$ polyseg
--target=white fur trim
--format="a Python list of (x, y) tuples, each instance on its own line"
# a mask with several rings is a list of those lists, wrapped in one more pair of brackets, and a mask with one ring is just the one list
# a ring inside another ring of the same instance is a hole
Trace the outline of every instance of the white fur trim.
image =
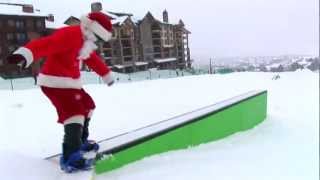
[(40, 86), (50, 87), (55, 88), (64, 88), (81, 89), (82, 87), (82, 83), (80, 78), (75, 79), (70, 77), (63, 77), (47, 75), (40, 73), (38, 76), (37, 80), (37, 84)]
[(112, 33), (108, 31), (102, 26), (97, 22), (90, 19), (86, 16), (82, 16), (81, 19), (81, 26), (85, 34), (85, 29), (88, 29), (92, 31), (90, 32), (93, 32), (101, 38), (106, 42), (110, 40), (112, 37)]
[(92, 31), (88, 29), (88, 27), (85, 23), (81, 23), (80, 26), (82, 32), (84, 36), (85, 41), (86, 40), (90, 40), (95, 42), (96, 40), (97, 42), (97, 39), (93, 32)]
[(74, 116), (73, 116), (69, 118), (64, 121), (64, 125), (73, 124), (73, 123), (80, 124), (83, 126), (84, 125), (84, 121), (85, 119), (83, 115), (76, 115)]
[(19, 54), (23, 56), (26, 60), (26, 67), (29, 67), (32, 63), (34, 60), (32, 51), (30, 49), (23, 47), (21, 47), (17, 49), (13, 54)]
[(92, 20), (91, 20), (85, 15), (83, 15), (80, 19), (81, 25), (80, 23), (81, 27), (89, 27), (92, 22)]
[(112, 73), (111, 72), (107, 74), (102, 77), (102, 80), (107, 84), (109, 84), (114, 81), (114, 79)]
[(94, 110), (95, 109), (91, 109), (88, 114), (88, 118), (91, 118), (93, 114)]
[(82, 33), (84, 37), (84, 43), (81, 49), (80, 48), (78, 59), (80, 60), (84, 60), (90, 57), (90, 54), (97, 49), (98, 49), (98, 47), (94, 42), (98, 40), (92, 31), (93, 30), (88, 29), (88, 28), (93, 21), (92, 21), (88, 18), (86, 16), (82, 16), (81, 19), (81, 23), (80, 25)]
[(102, 26), (98, 23), (94, 21), (89, 28), (90, 29), (101, 38), (106, 42), (110, 40), (112, 36), (112, 35), (113, 34), (108, 31)]
[(81, 60), (85, 60), (89, 58), (91, 53), (95, 51), (97, 48), (98, 50), (98, 47), (93, 41), (89, 40), (85, 40), (85, 41), (79, 53), (78, 59)]

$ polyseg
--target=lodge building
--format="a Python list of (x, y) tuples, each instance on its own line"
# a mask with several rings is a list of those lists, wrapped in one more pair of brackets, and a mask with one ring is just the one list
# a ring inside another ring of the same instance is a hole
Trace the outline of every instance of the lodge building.
[[(189, 41), (188, 37), (190, 33), (186, 28), (182, 20), (179, 21), (178, 24), (171, 24), (169, 21), (168, 11), (164, 10), (162, 20), (158, 20), (149, 12), (141, 19), (136, 19), (132, 14), (126, 13), (108, 12), (103, 10), (101, 3), (91, 3), (91, 12), (100, 11), (105, 13), (112, 19), (113, 29), (113, 34), (112, 38), (109, 42), (99, 44), (98, 52), (105, 61), (114, 71), (127, 73), (146, 70), (150, 68), (167, 69), (174, 69), (178, 68), (183, 69), (191, 67), (190, 51), (189, 46)], [(5, 77), (13, 77), (30, 75), (34, 69), (39, 68), (39, 65), (34, 65), (30, 68), (26, 70), (11, 69), (10, 65), (7, 64), (5, 58), (17, 48), (32, 39), (44, 36), (53, 32), (55, 28), (62, 26), (53, 27), (49, 24), (54, 22), (54, 18), (52, 14), (46, 15), (34, 10), (32, 5), (0, 3), (0, 27), (2, 27), (0, 31), (0, 76)], [(80, 22), (80, 17), (70, 16), (64, 22), (63, 26), (70, 25), (78, 25)], [(10, 12), (1, 6), (6, 6), (14, 10)], [(82, 68), (87, 70), (87, 67)]]

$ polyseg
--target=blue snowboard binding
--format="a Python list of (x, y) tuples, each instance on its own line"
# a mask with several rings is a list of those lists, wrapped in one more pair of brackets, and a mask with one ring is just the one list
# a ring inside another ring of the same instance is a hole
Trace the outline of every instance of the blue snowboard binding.
[(68, 159), (64, 159), (63, 156), (61, 156), (60, 161), (60, 166), (63, 171), (67, 173), (72, 173), (78, 171), (83, 171), (92, 169), (94, 158), (90, 159), (86, 159), (84, 156), (84, 152), (82, 151), (76, 151), (76, 152), (70, 155)]
[(92, 168), (94, 164), (96, 155), (99, 149), (99, 145), (93, 141), (90, 140), (82, 144), (80, 150), (77, 151), (71, 154), (68, 158), (69, 159), (64, 159), (63, 156), (61, 156), (60, 161), (60, 165), (61, 169), (67, 173), (71, 173), (77, 171), (83, 171), (92, 169)]
[(82, 143), (84, 144), (82, 144), (80, 149), (85, 152), (89, 152), (91, 151), (98, 152), (99, 148), (99, 143), (98, 145), (95, 141), (91, 140), (87, 140)]
[(68, 124), (64, 126), (65, 133), (64, 137), (64, 141), (62, 145), (63, 154), (60, 158), (60, 165), (61, 169), (67, 173), (72, 173), (76, 171), (90, 170), (93, 167), (97, 153), (99, 149), (99, 145), (95, 141), (87, 140), (88, 134), (87, 126), (82, 126), (81, 124), (71, 123), (73, 124)]

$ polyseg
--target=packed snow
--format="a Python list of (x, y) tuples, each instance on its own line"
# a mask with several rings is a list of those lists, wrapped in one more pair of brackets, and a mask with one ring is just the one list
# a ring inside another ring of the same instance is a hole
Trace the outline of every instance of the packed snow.
[[(210, 180), (214, 179), (225, 180), (243, 179), (250, 180), (276, 179), (287, 180), (310, 180), (319, 179), (319, 74), (306, 70), (301, 71), (280, 73), (280, 79), (272, 80), (276, 73), (260, 73), (246, 72), (221, 75), (203, 75), (122, 83), (118, 83), (111, 87), (100, 84), (85, 85), (85, 89), (95, 98), (97, 107), (91, 123), (91, 139), (99, 140), (125, 132), (205, 106), (224, 100), (251, 90), (268, 90), (268, 113), (265, 121), (251, 130), (235, 134), (221, 140), (187, 149), (174, 151), (152, 156), (107, 173), (94, 177), (98, 180), (110, 179), (125, 180), (150, 179), (157, 180), (181, 180), (192, 179)], [(57, 116), (55, 110), (48, 100), (38, 88), (19, 90), (0, 90), (0, 161), (1, 179), (48, 180), (60, 179), (66, 176), (57, 165), (42, 158), (60, 152), (63, 129), (61, 125), (56, 123)], [(68, 177), (74, 179), (81, 179), (81, 174)]]

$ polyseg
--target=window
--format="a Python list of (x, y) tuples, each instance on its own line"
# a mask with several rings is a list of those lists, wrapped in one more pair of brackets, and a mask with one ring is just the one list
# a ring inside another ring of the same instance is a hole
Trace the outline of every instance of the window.
[(118, 49), (113, 49), (113, 54), (116, 56), (120, 55), (120, 50)]
[(25, 26), (24, 22), (20, 20), (21, 21), (16, 21), (16, 27), (17, 29), (21, 29), (25, 27)]
[(159, 47), (154, 47), (154, 52), (161, 52), (161, 48)]
[(19, 42), (27, 40), (27, 37), (25, 33), (18, 33), (17, 32), (16, 37)]
[(112, 37), (116, 37), (117, 35), (116, 31), (114, 29), (112, 32)]
[(34, 23), (33, 22), (30, 18), (28, 21), (27, 19), (26, 25), (28, 29), (34, 29), (33, 25), (34, 27)]
[(126, 28), (122, 29), (120, 31), (122, 37), (127, 37), (131, 35), (130, 29)]
[(154, 54), (154, 58), (156, 59), (161, 58), (161, 54)]
[(124, 60), (126, 62), (132, 61), (132, 57), (125, 57)]
[(153, 45), (159, 45), (157, 46), (161, 45), (161, 41), (159, 39), (155, 39), (154, 41), (153, 39)]
[(127, 48), (123, 49), (123, 55), (126, 56), (131, 56), (132, 54), (132, 50), (130, 48)]
[(161, 37), (160, 33), (152, 33), (152, 38), (161, 38)]
[(131, 47), (131, 42), (128, 40), (122, 40), (121, 43), (123, 47)]
[(9, 18), (8, 23), (9, 28), (10, 27), (14, 27), (15, 25), (15, 21), (14, 20), (10, 20)]
[(103, 48), (111, 48), (111, 46), (109, 42), (105, 42), (103, 45)]
[(37, 20), (36, 23), (36, 27), (39, 28), (43, 28), (43, 22), (41, 20)]
[(7, 40), (13, 40), (14, 38), (14, 34), (12, 33), (7, 33)]

